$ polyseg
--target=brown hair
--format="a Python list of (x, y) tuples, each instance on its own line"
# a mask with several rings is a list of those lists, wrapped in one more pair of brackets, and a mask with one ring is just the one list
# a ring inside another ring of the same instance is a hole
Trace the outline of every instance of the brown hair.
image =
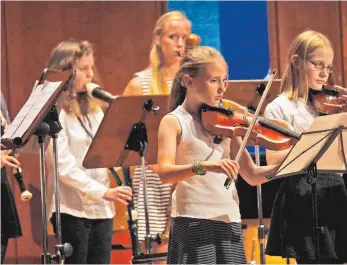
[[(62, 42), (55, 47), (52, 52), (50, 58), (48, 62), (47, 67), (55, 70), (59, 70), (63, 71), (72, 69), (75, 62), (79, 59), (84, 56), (93, 55), (94, 51), (92, 46), (90, 42), (86, 41), (81, 41), (70, 39)], [(85, 115), (90, 112), (96, 111), (98, 105), (95, 100), (89, 97), (87, 93), (76, 93), (72, 87), (70, 87), (67, 92), (63, 94), (60, 100), (62, 107), (67, 114), (76, 116)], [(94, 65), (94, 73), (93, 82), (97, 83), (101, 85), (99, 76), (96, 68)]]
[(169, 103), (169, 111), (172, 111), (182, 104), (186, 96), (187, 89), (184, 83), (183, 76), (188, 75), (192, 78), (197, 77), (202, 67), (209, 63), (219, 60), (225, 61), (224, 57), (215, 49), (211, 47), (205, 46), (198, 46), (188, 51), (187, 55), (182, 61), (181, 66), (175, 77), (171, 91)]

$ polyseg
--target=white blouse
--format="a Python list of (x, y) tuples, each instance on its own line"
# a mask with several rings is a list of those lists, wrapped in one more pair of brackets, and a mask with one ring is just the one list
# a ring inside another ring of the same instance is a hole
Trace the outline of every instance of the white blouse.
[[(102, 198), (110, 185), (107, 168), (85, 169), (82, 164), (85, 156), (92, 141), (76, 117), (68, 115), (63, 109), (59, 116), (63, 129), (58, 135), (57, 143), (58, 153), (58, 167), (60, 184), (61, 204), (60, 202), (61, 213), (66, 213), (77, 217), (93, 219), (113, 218), (115, 214), (114, 203)], [(89, 121), (83, 120), (85, 126), (94, 136), (103, 118), (103, 113), (100, 108), (96, 113), (88, 114)], [(54, 193), (51, 203), (51, 211), (54, 212), (55, 208)]]
[(285, 121), (289, 123), (293, 128), (295, 132), (300, 133), (305, 132), (313, 122), (319, 114), (314, 107), (299, 101), (293, 101), (289, 99), (287, 95), (284, 94), (277, 97), (277, 98), (267, 105), (266, 110), (265, 108), (264, 116), (269, 119), (280, 119)]

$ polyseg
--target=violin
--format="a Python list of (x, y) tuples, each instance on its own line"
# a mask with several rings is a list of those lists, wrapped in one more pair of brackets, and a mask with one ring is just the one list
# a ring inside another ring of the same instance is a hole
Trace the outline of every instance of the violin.
[[(249, 126), (255, 115), (245, 107), (233, 101), (223, 99), (220, 106), (215, 107), (204, 104), (202, 108), (202, 121), (201, 123), (204, 129), (210, 133), (218, 137), (223, 137), (223, 136), (231, 138), (238, 136), (244, 137), (245, 136)], [(284, 121), (275, 119), (266, 119), (259, 116), (253, 128), (249, 138), (253, 144), (264, 146), (266, 148), (272, 150), (282, 150), (287, 148), (294, 144), (300, 137), (300, 134), (290, 130), (290, 124)]]
[[(269, 92), (272, 83), (277, 73), (277, 69), (273, 70), (270, 76), (267, 84), (264, 91), (263, 95), (262, 95), (258, 106), (250, 122), (248, 122), (247, 118), (248, 111), (248, 109), (246, 113), (246, 108), (242, 109), (243, 111), (243, 120), (247, 121), (246, 123), (248, 127), (242, 140), (239, 150), (236, 155), (235, 160), (236, 162), (240, 162), (241, 156), (246, 147), (246, 145), (248, 141), (252, 135), (254, 127), (258, 122), (260, 125), (260, 121), (258, 118), (260, 111)], [(228, 189), (229, 189), (230, 185), (233, 180), (234, 179), (228, 176), (224, 183), (224, 187)], [(234, 108), (233, 111), (230, 111), (228, 116), (234, 116), (235, 110)], [(276, 125), (272, 123), (274, 129)], [(236, 125), (235, 123), (231, 123), (231, 125)], [(280, 126), (276, 126), (278, 130)], [(223, 100), (222, 103), (223, 105)]]
[(324, 85), (322, 90), (316, 90), (310, 89), (310, 96), (312, 104), (316, 109), (318, 111), (322, 114), (327, 114), (325, 115), (341, 113), (347, 111), (347, 89), (337, 86), (332, 86)]
[(200, 43), (201, 39), (199, 35), (192, 33), (188, 36), (187, 35), (186, 41), (186, 45), (187, 49), (190, 49), (200, 45)]
[(201, 39), (199, 35), (192, 33), (186, 37), (186, 51), (182, 52), (177, 52), (177, 55), (180, 57), (184, 57), (186, 55), (187, 51), (191, 49), (200, 45), (200, 43)]

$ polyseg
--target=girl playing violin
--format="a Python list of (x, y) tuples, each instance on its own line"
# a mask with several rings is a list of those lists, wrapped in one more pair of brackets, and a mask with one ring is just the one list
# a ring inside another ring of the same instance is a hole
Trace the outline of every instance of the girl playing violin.
[(227, 177), (236, 179), (238, 171), (249, 184), (256, 185), (267, 182), (265, 175), (270, 175), (275, 173), (277, 166), (258, 167), (253, 162), (248, 152), (244, 150), (239, 163), (233, 160), (239, 148), (241, 140), (237, 137), (232, 139), (226, 138), (219, 144), (214, 143), (213, 136), (205, 131), (201, 124), (201, 108), (204, 103), (213, 106), (217, 106), (226, 90), (226, 84), (228, 69), (226, 62), (220, 53), (213, 48), (201, 46), (191, 49), (183, 60), (174, 82), (170, 97), (170, 108), (171, 112), (162, 119), (159, 129), (158, 154), (158, 173), (164, 183), (178, 183), (172, 197), (172, 221), (169, 239), (168, 263), (179, 264), (215, 263), (234, 264), (242, 264), (246, 263), (237, 190), (233, 181), (229, 189), (224, 188), (224, 183)]
[[(281, 119), (290, 123), (295, 131), (299, 133), (305, 132), (319, 114), (311, 103), (310, 89), (318, 92), (328, 80), (332, 72), (333, 59), (334, 55), (331, 43), (322, 33), (309, 30), (303, 32), (296, 37), (291, 45), (281, 87), (282, 94), (267, 106), (264, 116), (271, 119)], [(315, 259), (315, 249), (312, 222), (311, 184), (308, 184), (308, 175), (298, 175), (284, 179), (279, 189), (274, 203), (269, 236), (266, 252), (269, 255), (296, 258), (298, 263), (318, 263)], [(324, 230), (320, 234), (320, 263), (339, 263), (347, 261), (346, 241), (347, 235), (347, 194), (341, 174), (319, 174), (317, 181), (317, 187), (319, 224)], [(290, 149), (279, 151), (273, 151), (267, 150), (266, 154), (268, 164), (280, 164)]]
[[(124, 95), (140, 95), (163, 94), (169, 94), (172, 86), (173, 80), (179, 68), (182, 57), (186, 50), (186, 39), (191, 31), (191, 23), (181, 12), (173, 11), (163, 15), (158, 19), (153, 32), (153, 39), (152, 48), (150, 54), (150, 64), (148, 68), (135, 74), (133, 79), (129, 83), (124, 91)], [(167, 231), (168, 213), (168, 209), (170, 209), (172, 185), (163, 184), (158, 175), (149, 169), (146, 169), (148, 207), (150, 231), (152, 237), (156, 237), (157, 234), (162, 234)], [(133, 180), (134, 202), (138, 212), (138, 234), (142, 251), (144, 251), (143, 241), (145, 237), (146, 228), (141, 177), (141, 167), (136, 167)], [(161, 246), (154, 245), (154, 252), (160, 251), (167, 252), (167, 237), (163, 237)]]

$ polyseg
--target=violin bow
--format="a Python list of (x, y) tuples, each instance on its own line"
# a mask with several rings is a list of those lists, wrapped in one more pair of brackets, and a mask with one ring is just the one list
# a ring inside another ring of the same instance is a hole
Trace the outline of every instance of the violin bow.
[[(235, 158), (235, 161), (239, 162), (240, 159), (243, 152), (246, 147), (247, 142), (250, 135), (256, 122), (263, 104), (264, 103), (270, 89), (272, 83), (274, 79), (277, 72), (276, 68), (274, 71), (273, 69), (272, 74), (271, 74), (265, 89), (261, 98), (254, 114), (254, 116), (246, 132), (239, 150)], [(229, 177), (225, 181), (224, 185), (227, 189), (229, 188), (233, 179)]]

